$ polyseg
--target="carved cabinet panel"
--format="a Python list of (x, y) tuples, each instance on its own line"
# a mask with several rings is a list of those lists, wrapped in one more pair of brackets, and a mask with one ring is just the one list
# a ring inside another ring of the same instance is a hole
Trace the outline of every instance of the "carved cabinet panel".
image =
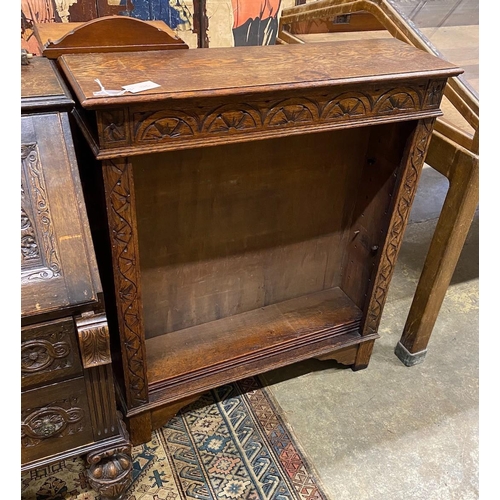
[(46, 322), (21, 329), (21, 384), (23, 389), (46, 383), (81, 375), (82, 371), (82, 366), (76, 338), (75, 326), (72, 317), (59, 320)]
[[(101, 286), (82, 191), (70, 127), (68, 112), (73, 103), (52, 62), (42, 58), (37, 58), (22, 68), (21, 131), (21, 438), (21, 467), (24, 472), (71, 456), (103, 454), (111, 460), (116, 453), (122, 454), (129, 444), (127, 435), (117, 412), (112, 374), (107, 318), (104, 312)], [(95, 482), (94, 469), (89, 467), (88, 477), (103, 499), (119, 496), (129, 484), (130, 471), (123, 473), (123, 479), (110, 478)]]
[(21, 444), (22, 460), (25, 462), (72, 449), (78, 446), (87, 444), (93, 441), (92, 429), (84, 379), (81, 377), (76, 379), (47, 386), (42, 389), (33, 389), (23, 393), (21, 415)]
[(21, 260), (22, 312), (24, 316), (43, 311), (53, 310), (78, 303), (89, 303), (97, 300), (97, 292), (94, 284), (85, 241), (83, 237), (83, 224), (79, 210), (79, 201), (72, 182), (73, 174), (66, 142), (69, 138), (69, 123), (66, 115), (62, 116), (56, 112), (37, 115), (22, 116), (21, 167)]

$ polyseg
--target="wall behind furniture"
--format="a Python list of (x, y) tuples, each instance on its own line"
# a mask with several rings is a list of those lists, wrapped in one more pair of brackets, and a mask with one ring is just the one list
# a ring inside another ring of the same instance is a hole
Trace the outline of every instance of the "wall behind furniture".
[(21, 17), (22, 47), (35, 54), (40, 54), (33, 32), (33, 22), (83, 22), (100, 17), (112, 15), (125, 15), (144, 20), (162, 20), (170, 27), (192, 48), (200, 46), (210, 47), (275, 44), (279, 15), (282, 8), (295, 5), (296, 0), (21, 0)]

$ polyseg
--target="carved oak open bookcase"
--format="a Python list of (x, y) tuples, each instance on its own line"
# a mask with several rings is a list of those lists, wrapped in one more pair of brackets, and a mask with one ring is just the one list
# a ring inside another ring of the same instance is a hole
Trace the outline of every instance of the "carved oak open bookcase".
[[(79, 145), (81, 173), (105, 294), (115, 367), (123, 409), (134, 444), (150, 439), (151, 431), (209, 388), (308, 358), (335, 359), (358, 370), (368, 365), (390, 281), (434, 123), (447, 77), (461, 73), (458, 68), (395, 39), (343, 43), (119, 53), (65, 54), (57, 61), (78, 103), (75, 115), (83, 140)], [(95, 97), (97, 77), (108, 90), (147, 80), (160, 84), (157, 89), (114, 97)]]

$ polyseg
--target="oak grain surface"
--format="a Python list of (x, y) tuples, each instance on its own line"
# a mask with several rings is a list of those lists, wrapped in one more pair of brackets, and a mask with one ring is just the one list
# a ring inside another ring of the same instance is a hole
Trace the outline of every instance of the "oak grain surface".
[[(391, 76), (395, 80), (426, 75), (446, 77), (462, 72), (453, 65), (395, 39), (382, 39), (317, 44), (219, 48), (195, 50), (135, 52), (116, 54), (111, 53), (95, 54), (73, 54), (61, 56), (59, 62), (83, 107), (118, 106), (132, 103), (184, 98), (261, 92), (265, 90), (278, 90), (284, 86), (289, 90), (363, 82), (373, 82)], [(94, 97), (93, 92), (100, 90), (94, 79), (98, 77), (106, 89), (120, 89), (124, 85), (150, 80), (161, 86), (133, 95), (129, 93), (115, 97)]]
[[(346, 358), (355, 370), (367, 367), (394, 266), (435, 118), (441, 114), (439, 107), (447, 77), (460, 74), (461, 69), (396, 39), (350, 42), (184, 51), (161, 51), (67, 55), (57, 59), (76, 97), (81, 129), (97, 161), (95, 178), (103, 183), (107, 208), (97, 218), (108, 222), (109, 240), (105, 244), (112, 262), (105, 272), (113, 272), (114, 287), (107, 303), (113, 304), (120, 337), (124, 401), (134, 443), (140, 443), (149, 431), (156, 409), (155, 425), (178, 409), (180, 402), (225, 383), (314, 356), (324, 356), (357, 346)], [(98, 77), (107, 89), (118, 89), (128, 83), (151, 80), (161, 86), (140, 94), (115, 97), (93, 97)]]
[[(141, 271), (146, 337), (151, 337), (221, 318), (328, 288), (340, 284), (339, 269), (344, 247), (341, 242), (344, 231), (343, 216), (347, 193), (355, 191), (363, 164), (369, 128), (357, 128), (348, 130), (191, 150), (139, 156), (134, 165)], [(288, 151), (287, 160), (281, 162), (278, 151)]]
[(21, 98), (29, 98), (43, 96), (45, 97), (54, 95), (63, 96), (65, 92), (54, 70), (51, 62), (45, 58), (38, 57), (31, 59), (30, 64), (21, 66)]
[[(249, 356), (274, 349), (283, 350), (288, 343), (295, 343), (299, 345), (305, 341), (300, 339), (309, 336), (319, 338), (323, 331), (340, 330), (343, 324), (353, 324), (361, 318), (361, 312), (343, 292), (340, 288), (334, 288), (315, 293), (257, 309), (244, 313), (151, 339), (146, 340), (148, 359), (148, 374), (150, 383), (174, 378), (205, 369), (213, 370), (217, 365), (234, 363), (239, 358), (249, 358)], [(175, 353), (174, 357), (168, 354)]]

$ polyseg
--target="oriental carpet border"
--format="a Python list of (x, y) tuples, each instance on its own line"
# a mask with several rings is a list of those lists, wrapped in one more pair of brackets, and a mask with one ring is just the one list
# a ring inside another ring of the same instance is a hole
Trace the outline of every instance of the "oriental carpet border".
[[(133, 448), (133, 482), (122, 500), (328, 500), (318, 479), (280, 414), (280, 410), (269, 392), (255, 376), (222, 386), (205, 394), (198, 400), (182, 410), (162, 428), (154, 431), (151, 441)], [(90, 488), (86, 479), (83, 459), (75, 458), (23, 474), (21, 500), (99, 500), (99, 495)]]

